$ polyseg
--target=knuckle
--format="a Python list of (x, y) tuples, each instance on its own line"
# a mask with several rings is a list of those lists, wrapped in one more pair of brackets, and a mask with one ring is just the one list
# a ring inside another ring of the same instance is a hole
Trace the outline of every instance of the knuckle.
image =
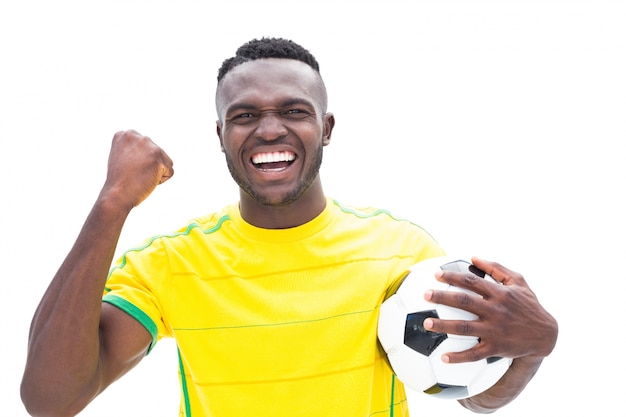
[(482, 278), (474, 274), (470, 273), (463, 275), (463, 280), (464, 284), (465, 284), (472, 287), (476, 285)]
[(492, 264), (493, 268), (500, 269), (504, 269), (504, 266), (500, 263), (497, 261), (491, 261), (490, 263)]
[(473, 362), (481, 360), (482, 358), (478, 351), (473, 350), (468, 352), (470, 361)]
[(519, 283), (524, 283), (526, 282), (524, 276), (520, 273), (514, 272), (516, 273), (512, 273), (512, 278), (516, 281), (521, 282)]
[(460, 321), (456, 326), (457, 335), (458, 334), (463, 335), (470, 334), (473, 326), (472, 326), (471, 322), (467, 321)]
[(469, 295), (465, 293), (461, 293), (460, 295), (459, 293), (458, 302), (460, 307), (468, 307), (472, 305), (473, 304), (473, 300)]

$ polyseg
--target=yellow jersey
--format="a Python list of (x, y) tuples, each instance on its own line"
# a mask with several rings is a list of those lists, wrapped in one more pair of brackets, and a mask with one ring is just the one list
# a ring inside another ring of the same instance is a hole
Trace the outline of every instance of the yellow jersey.
[(161, 337), (175, 337), (178, 351), (181, 394), (180, 417), (276, 416), (329, 417), (409, 416), (404, 387), (395, 377), (377, 340), (377, 322), (380, 304), (397, 289), (409, 266), (421, 260), (444, 254), (432, 237), (416, 224), (396, 218), (383, 209), (345, 207), (329, 198), (325, 210), (309, 223), (289, 229), (262, 229), (249, 224), (242, 219), (237, 205), (228, 206), (220, 212), (195, 220), (174, 233), (150, 238), (144, 245), (127, 251), (111, 269), (102, 300), (114, 305), (136, 318), (153, 336), (149, 351)]

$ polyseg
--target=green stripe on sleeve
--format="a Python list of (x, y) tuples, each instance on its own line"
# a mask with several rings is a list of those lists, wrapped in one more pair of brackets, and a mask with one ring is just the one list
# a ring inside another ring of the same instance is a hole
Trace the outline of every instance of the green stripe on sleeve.
[(150, 345), (146, 354), (150, 353), (157, 341), (158, 329), (154, 322), (147, 314), (130, 302), (118, 296), (110, 294), (104, 296), (102, 301), (110, 304), (122, 310), (134, 318), (142, 324), (150, 334), (152, 338)]

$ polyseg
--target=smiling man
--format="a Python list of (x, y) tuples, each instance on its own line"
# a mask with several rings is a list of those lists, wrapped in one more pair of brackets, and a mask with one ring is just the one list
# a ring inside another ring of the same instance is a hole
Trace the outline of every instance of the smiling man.
[(324, 146), (329, 144), (335, 117), (326, 111), (327, 97), (324, 84), (319, 73), (302, 61), (274, 58), (249, 61), (235, 66), (219, 80), (216, 97), (218, 115), (217, 130), (230, 172), (242, 191), (240, 196), (242, 216), (252, 224), (267, 228), (285, 228), (302, 224), (319, 214), (325, 206), (325, 199), (319, 174)]
[[(421, 228), (380, 209), (350, 207), (324, 194), (319, 173), (324, 147), (329, 145), (335, 119), (327, 110), (327, 97), (317, 61), (307, 50), (287, 39), (251, 40), (220, 67), (216, 97), (217, 133), (228, 167), (240, 190), (240, 202), (186, 224), (177, 231), (148, 239), (143, 246), (129, 250), (111, 266), (118, 238), (129, 213), (174, 173), (171, 158), (149, 138), (131, 130), (115, 133), (110, 151), (106, 181), (76, 241), (44, 295), (32, 321), (21, 395), (27, 410), (32, 416), (67, 416), (77, 414), (101, 392), (141, 361), (164, 336), (174, 338), (177, 344), (181, 401), (178, 416), (407, 416), (408, 409), (404, 387), (396, 378), (376, 337), (379, 305), (396, 290), (410, 265), (444, 253), (432, 237)], [(521, 275), (490, 261), (472, 260), (501, 284), (472, 279), (463, 273), (445, 272), (440, 279), (483, 295), (472, 297), (439, 291), (428, 292), (428, 300), (466, 309), (481, 317), (472, 323), (431, 319), (424, 323), (428, 330), (478, 336), (482, 340), (475, 348), (443, 356), (450, 362), (464, 362), (495, 356), (515, 358), (509, 370), (493, 388), (460, 403), (477, 412), (492, 412), (513, 400), (525, 387), (556, 343), (558, 323), (540, 304)], [(138, 396), (137, 401), (159, 401)]]

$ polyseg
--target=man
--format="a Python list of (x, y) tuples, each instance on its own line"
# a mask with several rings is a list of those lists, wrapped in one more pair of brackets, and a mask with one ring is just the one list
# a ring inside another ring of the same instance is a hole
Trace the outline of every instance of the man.
[[(444, 252), (422, 228), (380, 210), (351, 208), (324, 195), (319, 173), (324, 146), (329, 144), (336, 119), (326, 109), (327, 96), (316, 59), (306, 50), (288, 39), (261, 39), (246, 43), (220, 68), (216, 95), (217, 133), (230, 171), (240, 190), (240, 203), (187, 224), (178, 231), (148, 240), (144, 246), (127, 251), (110, 270), (116, 243), (129, 212), (174, 174), (172, 160), (150, 139), (134, 131), (117, 132), (110, 151), (106, 181), (74, 245), (50, 285), (33, 317), (21, 393), (25, 406), (32, 415), (74, 416), (109, 385), (135, 366), (162, 337), (175, 337), (179, 354), (181, 398), (180, 416), (345, 416), (408, 415), (405, 392), (388, 365), (376, 335), (378, 306), (396, 290), (409, 265)], [(464, 307), (482, 318), (470, 323), (429, 319), (424, 324), (429, 330), (479, 336), (482, 342), (468, 351), (444, 355), (446, 362), (465, 362), (495, 356), (515, 358), (508, 372), (492, 389), (459, 402), (476, 412), (490, 412), (510, 402), (523, 389), (555, 345), (558, 331), (556, 321), (539, 303), (522, 276), (495, 263), (474, 259), (474, 263), (504, 285), (498, 285), (451, 272), (442, 273), (440, 279), (482, 294), (485, 299), (435, 291), (427, 296), (430, 301)]]

